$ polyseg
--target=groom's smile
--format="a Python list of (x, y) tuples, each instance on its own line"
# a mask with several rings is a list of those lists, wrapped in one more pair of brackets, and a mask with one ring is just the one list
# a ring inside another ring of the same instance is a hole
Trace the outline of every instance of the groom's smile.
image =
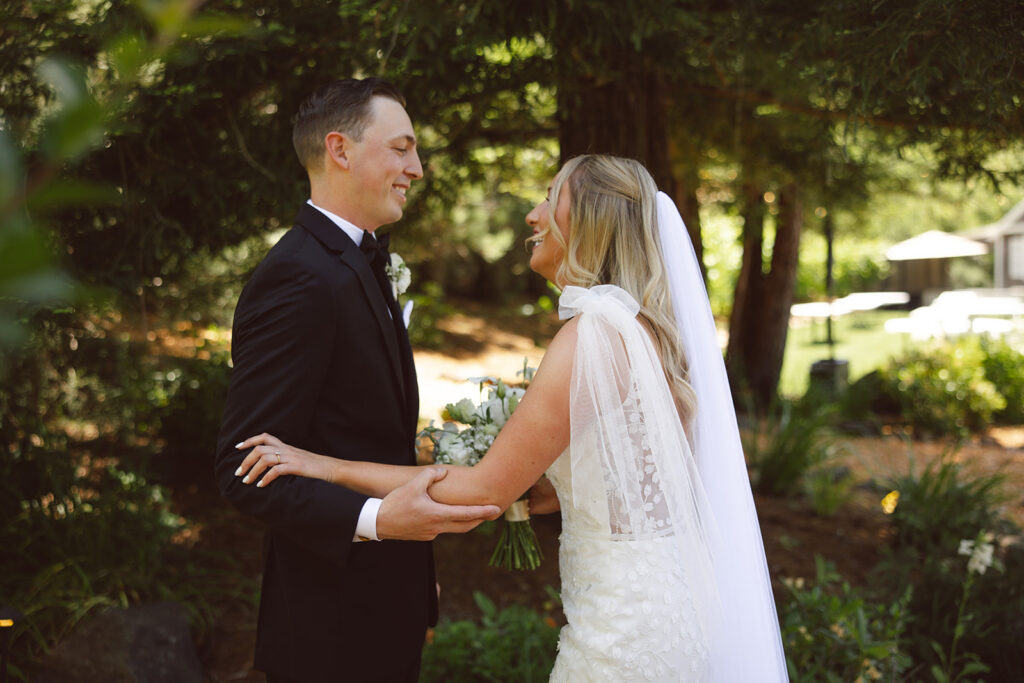
[(423, 171), (417, 152), (417, 141), (408, 115), (399, 102), (378, 96), (372, 100), (373, 119), (363, 132), (362, 139), (353, 141), (348, 152), (349, 169), (354, 181), (352, 221), (360, 227), (372, 231), (383, 225), (395, 222), (401, 218), (412, 181), (422, 177)]

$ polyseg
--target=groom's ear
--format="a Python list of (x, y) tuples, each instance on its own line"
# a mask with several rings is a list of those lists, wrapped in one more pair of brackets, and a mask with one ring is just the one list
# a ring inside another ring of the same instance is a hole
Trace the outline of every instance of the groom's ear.
[(350, 161), (348, 155), (351, 145), (351, 139), (347, 136), (336, 131), (332, 131), (325, 136), (324, 142), (329, 164), (333, 164), (348, 171)]

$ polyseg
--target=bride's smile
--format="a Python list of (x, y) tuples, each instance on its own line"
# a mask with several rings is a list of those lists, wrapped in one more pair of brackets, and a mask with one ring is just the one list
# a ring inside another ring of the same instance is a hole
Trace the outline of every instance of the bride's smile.
[[(547, 198), (535, 207), (526, 217), (526, 223), (533, 228), (533, 235), (529, 239), (531, 246), (530, 268), (551, 282), (556, 282), (557, 270), (564, 257), (564, 249), (562, 245), (566, 242), (570, 223), (569, 214), (571, 195), (568, 183), (564, 183), (560, 189), (557, 206), (552, 221), (550, 203)], [(558, 230), (562, 239), (551, 236), (552, 230)]]

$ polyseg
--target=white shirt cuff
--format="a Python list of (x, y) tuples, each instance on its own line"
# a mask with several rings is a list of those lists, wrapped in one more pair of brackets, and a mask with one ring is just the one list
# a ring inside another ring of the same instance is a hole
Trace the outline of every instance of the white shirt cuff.
[(357, 521), (355, 541), (379, 540), (376, 529), (377, 517), (382, 501), (381, 499), (371, 497), (366, 500)]

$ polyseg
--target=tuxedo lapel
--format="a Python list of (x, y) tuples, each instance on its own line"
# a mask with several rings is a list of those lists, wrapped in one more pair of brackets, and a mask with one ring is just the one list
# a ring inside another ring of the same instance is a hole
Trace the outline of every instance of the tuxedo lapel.
[(402, 318), (400, 309), (396, 301), (394, 308), (398, 315), (394, 318), (401, 353), (404, 361), (403, 368), (405, 375), (406, 399), (406, 408), (412, 437), (414, 441), (419, 414), (419, 407), (418, 386), (410, 340)]
[[(330, 251), (335, 252), (342, 263), (354, 271), (368, 300), (384, 339), (387, 353), (400, 393), (406, 399), (404, 403), (409, 404), (407, 374), (400, 355), (399, 336), (389, 311), (389, 305), (379, 287), (366, 258), (349, 236), (318, 210), (306, 204), (301, 207), (295, 222), (307, 230)], [(408, 345), (407, 337), (404, 342)]]
[(402, 368), (405, 379), (406, 394), (405, 394), (408, 425), (411, 440), (415, 440), (419, 406), (418, 389), (413, 356), (408, 332), (405, 326), (402, 311), (397, 301), (389, 291), (383, 295), (392, 314), (391, 319), (398, 341), (402, 364)]

